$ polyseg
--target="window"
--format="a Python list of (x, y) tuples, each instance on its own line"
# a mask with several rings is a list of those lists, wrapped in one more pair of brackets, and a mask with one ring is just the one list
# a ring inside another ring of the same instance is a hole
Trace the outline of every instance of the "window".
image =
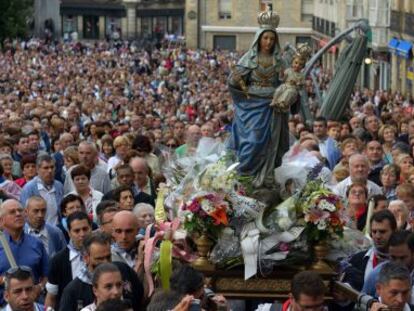
[(86, 39), (98, 39), (99, 37), (99, 18), (98, 16), (86, 15), (87, 16), (83, 16), (83, 37)]
[(232, 13), (232, 0), (218, 0), (219, 2), (219, 18), (222, 19), (231, 19)]
[(309, 44), (307, 45), (312, 46), (311, 43), (311, 37), (307, 36), (297, 36), (296, 39), (296, 46), (298, 46), (300, 44)]
[(145, 37), (151, 36), (152, 34), (152, 18), (150, 17), (142, 17), (141, 20), (141, 35), (143, 35)]
[(216, 35), (218, 36), (214, 36), (214, 49), (228, 50), (232, 50), (231, 51), (236, 49), (236, 36), (222, 36)]
[(359, 0), (347, 0), (347, 19), (350, 20), (359, 19), (363, 17), (363, 3)]
[(121, 33), (121, 18), (115, 17), (106, 17), (106, 31), (105, 36), (106, 34), (107, 38), (116, 39), (120, 39)]
[(169, 28), (170, 30), (169, 32), (176, 35), (182, 35), (183, 31), (183, 26), (182, 28), (183, 22), (182, 17), (180, 16), (172, 16), (170, 17), (171, 23), (171, 27)]
[(313, 1), (311, 0), (301, 0), (301, 21), (307, 22), (311, 22), (312, 20), (313, 13), (314, 9)]
[(70, 34), (77, 31), (77, 16), (67, 15), (69, 16), (63, 16), (63, 30), (62, 28), (63, 34)]
[(153, 17), (153, 33), (161, 35), (164, 35), (168, 30), (168, 26), (167, 17), (165, 16), (160, 16), (158, 17)]

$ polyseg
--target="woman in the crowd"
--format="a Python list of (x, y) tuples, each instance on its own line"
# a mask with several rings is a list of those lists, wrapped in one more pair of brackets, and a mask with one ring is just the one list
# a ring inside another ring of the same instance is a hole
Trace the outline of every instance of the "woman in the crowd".
[(110, 299), (118, 299), (122, 298), (122, 295), (124, 283), (122, 279), (121, 273), (117, 266), (112, 263), (103, 263), (97, 266), (93, 272), (92, 279), (92, 285), (93, 293), (95, 297), (95, 302), (81, 309), (81, 311), (95, 311), (98, 306), (104, 302)]
[(155, 214), (154, 207), (151, 205), (147, 203), (139, 203), (134, 206), (133, 212), (137, 218), (138, 222), (139, 234), (143, 235), (144, 236), (147, 226), (154, 223), (155, 219)]
[(388, 201), (389, 200), (394, 200), (397, 198), (396, 193), (396, 188), (400, 179), (400, 167), (394, 164), (388, 164), (383, 167), (383, 168), (380, 173), (380, 177), (382, 185), (382, 190)]
[(15, 183), (15, 182), (4, 177), (3, 173), (4, 173), (2, 165), (0, 163), (0, 192), (4, 192), (0, 195), (3, 197), (12, 198), (18, 200), (20, 200), (20, 196), (21, 194), (22, 188)]
[(80, 163), (78, 154), (77, 147), (73, 146), (70, 146), (66, 148), (63, 153), (64, 159), (64, 164), (63, 171), (66, 173), (72, 166), (77, 165)]
[(76, 165), (71, 171), (71, 176), (74, 184), (75, 190), (70, 194), (75, 194), (80, 196), (83, 201), (85, 206), (86, 212), (96, 223), (97, 220), (96, 207), (100, 202), (104, 194), (96, 190), (91, 187), (90, 182), (91, 173), (90, 169), (82, 165)]
[(36, 160), (36, 156), (34, 155), (24, 155), (21, 160), (20, 162), (23, 176), (20, 178), (15, 180), (16, 184), (23, 188), (23, 187), (27, 182), (31, 180), (37, 175)]
[(411, 226), (409, 222), (409, 212), (407, 207), (402, 200), (394, 200), (389, 203), (388, 209), (393, 213), (397, 222), (397, 230), (411, 230)]
[(100, 159), (107, 163), (110, 158), (114, 156), (115, 151), (114, 150), (114, 145), (113, 147), (114, 142), (113, 138), (109, 135), (104, 135), (101, 140), (101, 144), (102, 144), (100, 155), (99, 154)]
[(368, 191), (364, 183), (354, 182), (349, 187), (346, 193), (347, 197), (348, 204), (347, 209), (350, 220), (348, 224), (349, 227), (357, 230), (364, 231), (366, 225), (367, 219), (367, 201)]
[(148, 165), (151, 169), (152, 174), (155, 175), (160, 174), (160, 164), (159, 159), (152, 151), (153, 148), (150, 140), (147, 136), (141, 135), (137, 135), (134, 141), (132, 148), (138, 152), (140, 157), (145, 158), (146, 162), (147, 160)]
[[(82, 199), (80, 196), (73, 194), (67, 194), (62, 200), (59, 207), (61, 217), (57, 226), (63, 233), (65, 237), (67, 243), (69, 243), (70, 238), (69, 236), (67, 224), (67, 217), (73, 213), (79, 211), (86, 212), (84, 204)], [(92, 230), (98, 229), (97, 223), (92, 222)]]
[(113, 142), (113, 146), (115, 150), (115, 155), (113, 155), (110, 159), (109, 157), (107, 169), (111, 174), (112, 175), (114, 175), (114, 170), (118, 164), (119, 165), (125, 163), (127, 155), (131, 148), (131, 143), (129, 139), (124, 135), (122, 136), (117, 136)]
[(379, 138), (382, 144), (383, 148), (384, 155), (384, 159), (386, 163), (393, 163), (393, 159), (391, 153), (392, 147), (396, 140), (397, 134), (396, 128), (392, 125), (388, 124), (385, 124), (380, 128), (379, 133)]
[(413, 159), (409, 154), (403, 153), (398, 156), (395, 163), (400, 167), (400, 183), (403, 183), (408, 180), (409, 174), (410, 169), (413, 167)]
[(119, 203), (119, 209), (122, 210), (128, 210), (132, 211), (134, 207), (134, 197), (132, 189), (128, 186), (124, 185), (117, 188), (113, 190), (113, 200)]
[(14, 176), (12, 174), (13, 164), (13, 160), (11, 155), (7, 154), (0, 154), (0, 163), (3, 168), (3, 178), (13, 181), (14, 180)]

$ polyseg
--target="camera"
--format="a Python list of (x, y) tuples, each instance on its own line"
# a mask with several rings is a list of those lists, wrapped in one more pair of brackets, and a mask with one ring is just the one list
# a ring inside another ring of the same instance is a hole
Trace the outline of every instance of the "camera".
[[(356, 310), (363, 311), (369, 311), (373, 303), (377, 302), (379, 301), (375, 298), (369, 295), (364, 294), (360, 294), (357, 301), (356, 306)], [(392, 309), (384, 308), (379, 309), (382, 311), (389, 311)]]
[(201, 311), (201, 301), (198, 299), (193, 299), (189, 308), (188, 311)]

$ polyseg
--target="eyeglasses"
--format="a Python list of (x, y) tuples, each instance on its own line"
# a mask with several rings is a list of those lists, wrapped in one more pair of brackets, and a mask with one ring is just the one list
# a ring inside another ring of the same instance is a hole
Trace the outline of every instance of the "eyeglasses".
[(357, 196), (361, 195), (365, 195), (365, 191), (350, 191), (350, 194), (353, 195), (357, 195)]

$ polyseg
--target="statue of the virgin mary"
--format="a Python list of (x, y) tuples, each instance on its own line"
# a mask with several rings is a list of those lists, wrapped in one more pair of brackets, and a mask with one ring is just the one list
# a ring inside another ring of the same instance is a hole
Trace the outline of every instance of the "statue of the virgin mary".
[(234, 150), (240, 163), (238, 169), (241, 174), (254, 177), (253, 184), (255, 188), (271, 188), (275, 187), (274, 174), (274, 169), (280, 165), (283, 154), (289, 149), (289, 135), (288, 122), (289, 112), (276, 112), (270, 105), (275, 90), (280, 83), (280, 74), (283, 70), (284, 64), (282, 60), (278, 37), (276, 30), (279, 22), (279, 16), (268, 7), (268, 11), (259, 13), (258, 20), (260, 27), (255, 36), (251, 47), (241, 58), (233, 69), (229, 79), (229, 87), (235, 107), (235, 112), (229, 144), (230, 148)]

